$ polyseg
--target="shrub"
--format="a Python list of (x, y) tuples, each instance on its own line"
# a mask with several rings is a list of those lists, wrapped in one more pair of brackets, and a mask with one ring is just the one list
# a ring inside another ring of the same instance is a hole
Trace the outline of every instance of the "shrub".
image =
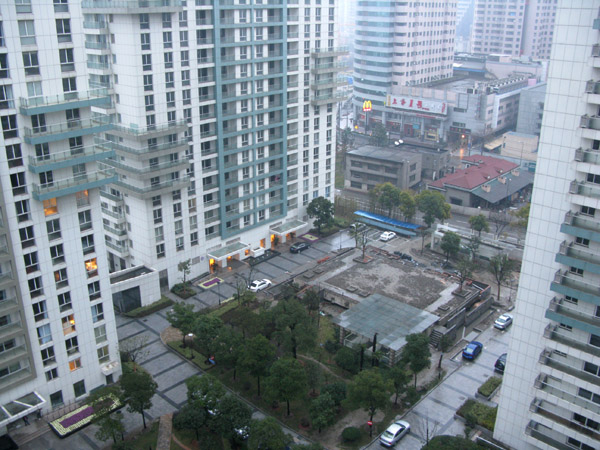
[(351, 373), (355, 374), (358, 373), (358, 353), (347, 347), (343, 347), (339, 349), (334, 358), (337, 365)]
[(491, 377), (484, 383), (478, 388), (478, 393), (485, 397), (489, 397), (497, 388), (501, 384), (502, 380), (500, 377)]
[(308, 418), (304, 417), (302, 417), (300, 421), (300, 425), (305, 428), (310, 426), (310, 423)]
[(342, 438), (344, 442), (353, 442), (357, 441), (360, 437), (361, 433), (359, 429), (355, 427), (348, 427), (343, 430), (342, 434)]
[(340, 349), (341, 345), (336, 341), (332, 341), (328, 339), (325, 343), (324, 347), (327, 352), (331, 354), (334, 354)]
[(347, 388), (346, 383), (342, 382), (334, 382), (336, 383), (329, 384), (325, 386), (321, 389), (321, 394), (328, 393), (331, 397), (338, 408), (346, 398), (347, 392)]
[(412, 405), (414, 404), (420, 399), (421, 395), (414, 386), (411, 386), (406, 389), (405, 401)]
[(195, 290), (192, 288), (186, 283), (178, 283), (173, 286), (171, 290), (173, 293), (181, 298), (186, 299), (190, 297), (195, 294)]
[(469, 399), (458, 409), (457, 414), (462, 417), (467, 421), (468, 425), (472, 422), (476, 424), (484, 427), (493, 432), (497, 413), (497, 407), (492, 407), (476, 401), (472, 399)]
[(430, 440), (428, 444), (423, 447), (422, 446), (422, 450), (479, 450), (482, 448), (475, 443), (467, 439), (457, 436), (452, 436), (442, 435), (440, 436), (436, 436)]
[(143, 317), (158, 311), (174, 304), (173, 300), (167, 297), (162, 297), (159, 300), (148, 305), (134, 309), (123, 314), (127, 317), (136, 318)]

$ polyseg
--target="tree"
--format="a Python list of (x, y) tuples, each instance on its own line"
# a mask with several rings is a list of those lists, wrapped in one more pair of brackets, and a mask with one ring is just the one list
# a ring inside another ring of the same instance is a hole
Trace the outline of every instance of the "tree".
[(404, 367), (398, 365), (394, 365), (386, 374), (389, 379), (393, 385), (393, 391), (395, 395), (394, 405), (397, 405), (397, 401), (400, 393), (404, 391), (409, 381), (409, 376)]
[(530, 204), (527, 204), (514, 213), (514, 215), (517, 219), (517, 226), (521, 227), (526, 229), (527, 228), (530, 210)]
[(371, 136), (369, 140), (370, 144), (375, 146), (382, 147), (386, 146), (388, 142), (388, 137), (386, 128), (380, 123), (376, 123), (373, 127)]
[(250, 436), (248, 442), (248, 450), (280, 450), (285, 448), (292, 440), (290, 436), (283, 432), (278, 422), (272, 417), (268, 417), (261, 421), (255, 420), (253, 421), (250, 428)]
[(194, 311), (194, 306), (181, 302), (176, 302), (171, 310), (167, 312), (167, 320), (173, 327), (179, 329), (183, 337), (183, 346), (186, 347), (185, 339), (186, 335), (192, 332), (193, 325), (197, 315)]
[(223, 437), (229, 440), (234, 448), (234, 444), (237, 439), (242, 437), (243, 434), (248, 432), (251, 421), (252, 411), (248, 405), (233, 395), (226, 395), (220, 402), (218, 412), (212, 421), (211, 428)]
[(155, 394), (158, 386), (150, 374), (141, 370), (124, 373), (120, 378), (121, 394), (120, 399), (128, 404), (128, 411), (140, 413), (142, 415), (144, 430), (146, 427), (144, 411), (152, 407), (152, 398)]
[(400, 190), (392, 184), (390, 182), (386, 182), (378, 185), (372, 190), (372, 194), (377, 200), (378, 205), (382, 208), (388, 210), (388, 216), (390, 216), (391, 218), (392, 210), (400, 205)]
[(201, 376), (191, 376), (185, 381), (187, 388), (187, 395), (188, 403), (196, 408), (202, 409), (208, 413), (216, 411), (220, 402), (226, 394), (225, 388), (219, 380), (208, 374), (205, 374)]
[(333, 399), (329, 393), (322, 393), (319, 397), (311, 402), (309, 412), (313, 427), (317, 428), (319, 433), (325, 428), (335, 423), (336, 411), (336, 405)]
[(360, 407), (369, 413), (369, 420), (372, 421), (374, 415), (377, 410), (385, 408), (389, 400), (389, 394), (391, 382), (383, 377), (379, 368), (372, 368), (363, 371), (354, 377), (348, 386), (348, 401), (353, 405)]
[(367, 228), (360, 230), (356, 227), (350, 231), (351, 236), (354, 237), (356, 244), (356, 248), (362, 248), (362, 258), (364, 261), (366, 248), (368, 243), (368, 239)]
[(112, 414), (114, 403), (114, 399), (119, 398), (120, 394), (119, 388), (115, 386), (107, 386), (90, 393), (88, 399), (88, 403), (92, 406), (94, 413), (94, 422), (100, 427), (95, 434), (96, 438), (102, 441), (112, 438), (114, 443), (117, 443), (117, 436), (121, 435), (122, 440), (125, 428), (122, 422), (122, 416), (120, 413)]
[(512, 271), (516, 269), (516, 261), (509, 259), (508, 254), (498, 254), (490, 258), (489, 266), (489, 270), (492, 275), (497, 283), (497, 301), (500, 301), (501, 284), (507, 280), (510, 276)]
[(429, 338), (425, 334), (419, 333), (416, 333), (406, 336), (406, 343), (402, 350), (402, 361), (409, 366), (414, 375), (414, 384), (415, 390), (417, 385), (417, 374), (424, 369), (430, 367), (430, 363), (431, 353), (429, 347)]
[(207, 357), (212, 356), (215, 347), (216, 337), (221, 329), (223, 328), (223, 321), (218, 317), (207, 314), (203, 314), (196, 317), (196, 320), (194, 321), (192, 331), (195, 337), (195, 341)]
[(471, 259), (476, 259), (478, 254), (479, 246), (480, 248), (481, 240), (476, 236), (472, 236), (466, 246), (466, 247), (470, 254)]
[(173, 423), (177, 429), (187, 429), (194, 430), (196, 435), (196, 440), (200, 439), (199, 433), (206, 423), (208, 419), (208, 414), (204, 408), (200, 408), (196, 405), (191, 403), (186, 403), (181, 409), (174, 418)]
[(456, 268), (458, 272), (459, 280), (460, 283), (459, 290), (462, 290), (463, 284), (467, 278), (470, 278), (475, 267), (473, 261), (466, 257), (461, 257), (456, 264)]
[(117, 438), (120, 434), (122, 438), (125, 431), (125, 427), (122, 421), (122, 414), (107, 414), (97, 421), (96, 423), (99, 427), (95, 434), (96, 439), (100, 440), (104, 442), (111, 438), (116, 445), (117, 442)]
[(310, 218), (315, 218), (313, 223), (317, 228), (319, 236), (321, 232), (321, 227), (330, 225), (333, 220), (334, 210), (334, 206), (332, 202), (323, 197), (319, 197), (312, 200), (309, 204), (307, 208), (307, 213)]
[(480, 215), (473, 216), (469, 218), (469, 224), (473, 230), (478, 232), (478, 236), (481, 237), (481, 232), (484, 231), (489, 232), (489, 224), (487, 218), (482, 214), (478, 214)]
[(305, 395), (306, 389), (306, 374), (303, 367), (298, 360), (290, 358), (283, 358), (274, 362), (270, 369), (270, 374), (265, 381), (266, 396), (273, 400), (281, 400), (286, 402), (287, 406), (287, 415), (290, 416), (290, 401)]
[(408, 190), (402, 190), (399, 195), (399, 208), (402, 214), (405, 221), (410, 221), (414, 218), (416, 211), (416, 202), (414, 194)]
[(347, 386), (345, 382), (339, 381), (340, 382), (335, 382), (324, 386), (321, 390), (321, 394), (328, 393), (333, 400), (335, 405), (339, 408), (344, 400), (346, 399), (347, 395)]
[(224, 327), (220, 329), (215, 341), (214, 352), (215, 359), (218, 363), (228, 368), (233, 369), (233, 380), (235, 380), (240, 357), (240, 350), (243, 346), (243, 339), (240, 333), (228, 327)]
[(308, 309), (309, 313), (314, 311), (316, 312), (320, 309), (321, 296), (320, 292), (314, 288), (310, 288), (304, 292), (302, 298), (302, 302), (306, 307)]
[(312, 390), (312, 394), (314, 395), (317, 387), (320, 385), (322, 378), (322, 370), (321, 365), (317, 363), (310, 360), (306, 360), (304, 364), (305, 373), (308, 387)]
[(460, 236), (456, 233), (451, 231), (447, 231), (443, 236), (441, 240), (440, 247), (444, 253), (446, 257), (446, 263), (450, 256), (455, 256), (460, 250), (460, 244), (461, 240)]
[(511, 219), (510, 220), (510, 215), (503, 211), (492, 211), (489, 215), (490, 222), (494, 224), (495, 227), (494, 236), (497, 240), (503, 231), (510, 223)]
[(181, 272), (183, 277), (182, 278), (182, 282), (184, 285), (187, 284), (187, 276), (190, 274), (191, 270), (191, 259), (187, 259), (187, 260), (179, 262), (177, 267), (179, 272)]
[(148, 335), (138, 335), (119, 342), (119, 349), (122, 358), (135, 364), (138, 360), (145, 358), (149, 354), (149, 350), (147, 346), (149, 339)]
[(272, 310), (275, 317), (275, 323), (279, 342), (283, 342), (292, 352), (294, 358), (297, 358), (297, 353), (298, 349), (302, 350), (314, 347), (318, 331), (302, 304), (295, 299), (287, 299), (279, 302)]
[(275, 352), (273, 348), (265, 337), (261, 335), (258, 335), (247, 341), (239, 364), (246, 369), (249, 373), (257, 378), (257, 393), (260, 398), (260, 378), (266, 374), (271, 363), (275, 355)]
[(341, 347), (337, 352), (334, 358), (337, 365), (351, 373), (356, 374), (359, 370), (358, 364), (359, 366), (358, 356), (357, 352), (350, 348), (346, 347)]
[(450, 218), (450, 205), (445, 200), (444, 195), (437, 191), (425, 190), (415, 197), (417, 207), (423, 214), (423, 220), (429, 229), (433, 225), (436, 219), (443, 220)]

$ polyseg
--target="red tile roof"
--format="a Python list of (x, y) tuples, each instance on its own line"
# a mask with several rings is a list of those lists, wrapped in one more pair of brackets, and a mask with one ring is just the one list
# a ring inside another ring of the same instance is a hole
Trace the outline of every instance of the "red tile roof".
[(472, 155), (462, 159), (463, 163), (469, 163), (474, 164), (465, 169), (461, 169), (429, 184), (430, 186), (442, 189), (447, 185), (456, 187), (468, 190), (472, 190), (485, 183), (500, 176), (505, 173), (518, 167), (518, 165), (509, 161), (489, 156), (479, 155)]

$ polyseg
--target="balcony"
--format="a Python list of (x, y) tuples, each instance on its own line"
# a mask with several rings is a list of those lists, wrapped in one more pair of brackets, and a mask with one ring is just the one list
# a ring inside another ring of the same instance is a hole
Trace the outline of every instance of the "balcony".
[(124, 257), (129, 256), (129, 248), (125, 245), (116, 244), (110, 241), (105, 241), (106, 246), (120, 254), (121, 257)]
[(600, 242), (600, 223), (596, 221), (593, 217), (584, 215), (578, 212), (572, 212), (570, 211), (566, 213), (565, 218), (560, 230), (562, 233), (587, 239), (596, 242)]
[(98, 89), (86, 92), (78, 92), (49, 96), (26, 98), (19, 98), (20, 108), (20, 114), (30, 116), (35, 114), (48, 113), (70, 109), (104, 105), (109, 105), (111, 100), (107, 89)]
[(149, 146), (145, 145), (143, 148), (136, 148), (112, 142), (99, 143), (97, 144), (105, 149), (114, 149), (117, 154), (122, 153), (126, 153), (130, 155), (153, 157), (160, 156), (161, 151), (165, 153), (165, 154), (183, 151), (188, 148), (189, 144), (188, 139), (180, 139), (178, 140), (156, 145)]
[(531, 411), (552, 421), (574, 430), (582, 434), (590, 437), (596, 441), (600, 440), (600, 434), (597, 430), (587, 427), (580, 423), (574, 420), (570, 420), (569, 417), (572, 417), (572, 412), (545, 400), (534, 398), (530, 406), (530, 411)]
[(311, 67), (311, 73), (316, 74), (326, 73), (333, 72), (339, 72), (347, 69), (348, 65), (345, 63), (335, 62), (337, 63), (332, 63), (318, 64)]
[(106, 164), (134, 176), (140, 180), (147, 179), (169, 173), (175, 171), (172, 169), (183, 170), (189, 167), (190, 163), (189, 159), (184, 158), (171, 161), (166, 161), (158, 164), (146, 165), (143, 167), (135, 167), (113, 160), (107, 161)]
[(335, 103), (343, 101), (349, 96), (343, 93), (334, 93), (332, 94), (328, 94), (316, 96), (311, 97), (310, 101), (312, 106), (319, 105), (324, 105), (330, 103)]
[(128, 126), (130, 127), (114, 124), (113, 130), (127, 135), (145, 139), (148, 137), (153, 137), (187, 131), (188, 127), (187, 121), (183, 120), (171, 122), (157, 126), (146, 127)]
[(327, 57), (339, 56), (343, 55), (347, 55), (349, 51), (348, 47), (329, 47), (327, 48), (315, 48), (311, 49), (311, 56), (316, 58)]
[(15, 385), (21, 384), (26, 381), (32, 378), (33, 374), (30, 367), (25, 367), (6, 376), (5, 376), (0, 379), (0, 390), (6, 390)]
[(587, 99), (586, 99), (588, 103), (596, 104), (600, 104), (600, 82), (592, 80), (586, 81), (586, 86), (585, 90)]
[(577, 378), (588, 382), (600, 387), (600, 377), (594, 375), (579, 368), (583, 366), (582, 361), (572, 357), (566, 357), (559, 356), (551, 350), (545, 348), (540, 355), (539, 359), (539, 363), (573, 376)]
[(576, 267), (582, 269), (587, 272), (591, 272), (596, 274), (600, 274), (600, 255), (584, 249), (587, 247), (579, 246), (572, 242), (563, 241), (560, 246), (559, 251), (555, 259), (556, 261), (569, 267)]
[(596, 68), (600, 68), (600, 44), (594, 44), (592, 48), (592, 54), (591, 52), (592, 60), (592, 66)]
[(19, 304), (17, 298), (15, 297), (9, 297), (11, 298), (6, 298), (2, 300), (0, 300), (0, 313), (4, 315), (11, 311), (15, 310), (15, 309), (19, 308)]
[(30, 172), (36, 173), (45, 172), (51, 170), (56, 170), (80, 164), (96, 161), (101, 161), (115, 156), (115, 151), (105, 146), (95, 145), (85, 147), (41, 156), (36, 156), (30, 155), (28, 168)]
[(580, 117), (580, 126), (582, 129), (582, 137), (589, 139), (598, 139), (599, 133), (596, 131), (600, 131), (600, 116), (595, 116), (597, 115), (590, 116), (586, 114)]
[(581, 162), (588, 163), (596, 165), (600, 165), (600, 150), (577, 148), (575, 155), (575, 162)]
[(556, 397), (564, 400), (569, 403), (579, 406), (596, 414), (600, 414), (600, 405), (566, 390), (570, 390), (576, 391), (577, 387), (569, 384), (565, 381), (540, 373), (536, 379), (534, 384), (535, 388)]
[(119, 237), (126, 236), (127, 234), (127, 230), (122, 228), (118, 228), (112, 227), (109, 224), (108, 226), (105, 222), (103, 225), (104, 230), (114, 235)]
[(92, 173), (80, 175), (65, 179), (41, 185), (33, 183), (33, 196), (36, 200), (41, 201), (74, 194), (81, 191), (94, 189), (116, 181), (117, 179), (114, 169), (106, 167)]
[(0, 365), (6, 366), (10, 363), (23, 358), (28, 355), (27, 347), (24, 345), (20, 345), (12, 348), (1, 353), (0, 354)]
[(25, 331), (20, 321), (12, 322), (0, 327), (0, 339), (6, 340), (7, 339), (15, 336)]
[(552, 291), (566, 296), (570, 296), (595, 305), (600, 305), (600, 286), (586, 282), (582, 277), (572, 275), (566, 270), (562, 272), (558, 270), (555, 275), (554, 281), (551, 284), (550, 288)]
[[(548, 324), (544, 331), (544, 337), (551, 340), (585, 352), (591, 355), (600, 356), (600, 349), (580, 340), (574, 338), (571, 332), (565, 330), (558, 325)], [(552, 312), (549, 308), (546, 313), (546, 317), (552, 320), (558, 321), (567, 325), (572, 326), (573, 321), (570, 320), (566, 317), (559, 317), (555, 315), (551, 318)], [(551, 313), (549, 317), (548, 311)]]
[(24, 127), (25, 142), (32, 145), (44, 143), (60, 141), (79, 136), (101, 133), (112, 129), (113, 125), (109, 121), (108, 117), (105, 118), (81, 119), (55, 124), (46, 125), (41, 127), (33, 128)]
[(581, 181), (573, 180), (570, 185), (569, 193), (576, 195), (581, 195), (587, 197), (600, 198), (600, 184), (592, 183)]
[(186, 175), (175, 180), (171, 180), (156, 184), (140, 187), (125, 183), (120, 180), (115, 182), (116, 185), (125, 192), (143, 199), (148, 199), (155, 196), (178, 189), (183, 189), (188, 187), (191, 179), (189, 175)]
[(81, 6), (85, 13), (104, 14), (129, 14), (152, 13), (175, 13), (183, 10), (183, 0), (83, 0)]
[(338, 77), (329, 79), (322, 80), (318, 80), (310, 84), (312, 90), (330, 89), (336, 88), (342, 86), (347, 86), (348, 82), (346, 78), (342, 77)]
[(2, 286), (9, 283), (12, 283), (14, 280), (12, 273), (12, 271), (8, 270), (4, 270), (6, 271), (0, 272), (0, 286)]
[[(575, 327), (584, 331), (595, 334), (600, 336), (600, 317), (590, 313), (586, 313), (572, 303), (570, 303), (565, 300), (555, 297), (550, 302), (546, 315), (548, 318), (548, 312), (559, 314), (564, 318), (569, 318), (576, 323)], [(561, 323), (566, 323), (561, 320), (557, 320), (550, 317), (551, 319)]]

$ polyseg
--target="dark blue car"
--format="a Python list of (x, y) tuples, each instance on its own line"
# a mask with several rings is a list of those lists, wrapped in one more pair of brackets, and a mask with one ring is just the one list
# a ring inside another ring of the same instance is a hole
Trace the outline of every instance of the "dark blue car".
[(462, 355), (464, 359), (472, 360), (476, 358), (481, 352), (483, 348), (483, 344), (477, 341), (471, 341), (463, 350), (463, 351)]

